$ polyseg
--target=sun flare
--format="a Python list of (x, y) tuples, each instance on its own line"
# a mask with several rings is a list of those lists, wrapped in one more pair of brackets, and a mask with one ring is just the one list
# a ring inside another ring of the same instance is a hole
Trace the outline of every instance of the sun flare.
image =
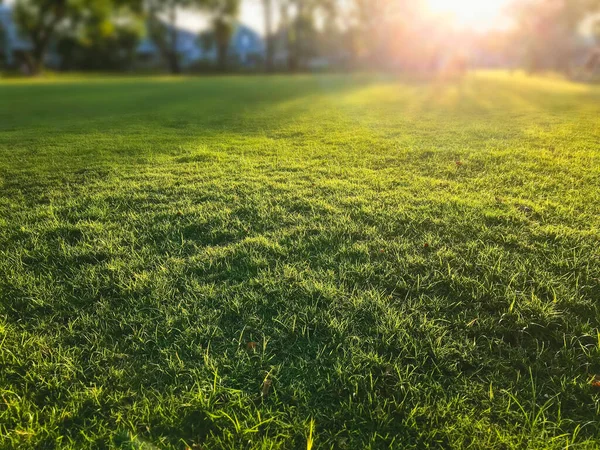
[(502, 15), (510, 0), (427, 0), (429, 9), (433, 13), (441, 15), (447, 15), (458, 24), (478, 28), (491, 28), (500, 24), (502, 20)]

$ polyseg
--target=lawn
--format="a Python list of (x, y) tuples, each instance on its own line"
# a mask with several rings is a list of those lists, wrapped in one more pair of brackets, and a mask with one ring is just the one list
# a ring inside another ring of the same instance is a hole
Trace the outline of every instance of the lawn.
[(432, 82), (388, 76), (362, 75), (184, 78), (66, 78), (0, 82), (0, 448), (337, 448), (571, 448), (600, 447), (600, 389), (593, 382), (600, 369), (600, 88), (549, 78), (489, 72), (473, 74), (464, 79)]

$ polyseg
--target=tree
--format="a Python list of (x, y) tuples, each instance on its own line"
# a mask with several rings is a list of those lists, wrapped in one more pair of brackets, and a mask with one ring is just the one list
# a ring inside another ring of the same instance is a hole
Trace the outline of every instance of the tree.
[(59, 32), (66, 33), (69, 29), (71, 33), (79, 27), (82, 20), (100, 10), (106, 11), (118, 6), (138, 8), (141, 0), (16, 0), (15, 7), (15, 18), (17, 23), (27, 36), (31, 44), (31, 51), (26, 54), (27, 64), (31, 74), (38, 74), (42, 71), (48, 48), (52, 40), (56, 38)]
[(600, 47), (600, 27), (600, 19), (595, 19), (593, 23), (591, 24), (590, 31), (595, 42), (597, 47), (592, 50), (588, 58), (584, 67), (587, 72), (593, 76), (600, 68)]
[(131, 68), (135, 55), (135, 50), (143, 33), (143, 16), (140, 9), (135, 9), (128, 5), (120, 5), (110, 0), (96, 0), (76, 19), (76, 25), (69, 27), (69, 30), (61, 34), (58, 40), (57, 47), (61, 57), (61, 68), (66, 69), (103, 70), (125, 70)]
[(181, 69), (177, 45), (178, 45), (178, 31), (177, 24), (178, 10), (186, 8), (193, 8), (198, 9), (208, 4), (209, 0), (146, 0), (146, 6), (148, 17), (148, 31), (152, 40), (159, 50), (168, 65), (170, 72), (174, 74), (180, 73)]
[(213, 16), (213, 29), (215, 42), (217, 51), (218, 69), (224, 72), (227, 68), (228, 52), (232, 37), (235, 30), (236, 23), (240, 8), (240, 0), (211, 0), (209, 6)]
[[(8, 58), (7, 51), (8, 53), (8, 43), (7, 34), (1, 21), (0, 24), (0, 69), (5, 65)], [(0, 6), (3, 2), (0, 0)]]
[(265, 67), (267, 72), (272, 72), (274, 68), (274, 39), (272, 26), (273, 24), (273, 0), (262, 0), (264, 14), (265, 30), (265, 41), (266, 45), (265, 52)]
[[(4, 66), (6, 59), (6, 53), (8, 50), (7, 34), (1, 21), (0, 24), (0, 68)], [(0, 0), (0, 7), (3, 3), (3, 0)]]
[(600, 46), (600, 18), (594, 21), (591, 25), (591, 33), (595, 41), (596, 45)]
[(59, 26), (64, 25), (67, 20), (69, 13), (80, 6), (69, 0), (18, 0), (15, 6), (15, 18), (17, 23), (26, 34), (31, 43), (32, 49), (26, 56), (29, 70), (33, 75), (38, 74), (42, 71), (45, 58), (51, 39)]
[(519, 0), (514, 3), (513, 10), (519, 32), (518, 36), (521, 45), (525, 44), (527, 50), (528, 66), (531, 71), (543, 69), (554, 69), (568, 72), (574, 46), (573, 41), (578, 27), (584, 18), (593, 13), (600, 11), (600, 0)]
[[(183, 3), (178, 0), (169, 0), (165, 1), (157, 0), (148, 0), (148, 32), (152, 40), (159, 50), (167, 64), (171, 73), (177, 74), (181, 72), (177, 47), (178, 36), (177, 23), (177, 9)], [(166, 24), (161, 18), (161, 14), (166, 14), (167, 18)]]
[[(288, 69), (293, 72), (304, 68), (305, 64), (310, 52), (311, 44), (315, 36), (314, 17), (315, 9), (319, 4), (319, 0), (288, 0), (286, 15), (286, 20), (288, 23), (287, 35), (288, 53)], [(288, 20), (289, 6), (295, 11), (295, 15), (292, 20)]]
[(282, 47), (281, 48), (287, 51), (287, 55), (288, 61), (287, 60), (288, 67), (291, 67), (291, 61), (292, 57), (291, 52), (290, 19), (289, 16), (289, 0), (280, 0), (279, 4), (280, 8), (280, 16), (279, 31), (277, 36), (277, 40), (278, 48)]

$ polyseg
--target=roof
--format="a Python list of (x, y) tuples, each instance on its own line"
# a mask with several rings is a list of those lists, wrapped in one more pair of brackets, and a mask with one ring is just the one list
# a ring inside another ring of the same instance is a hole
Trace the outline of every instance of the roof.
[[(214, 35), (213, 31), (209, 29), (201, 33), (195, 33), (181, 28), (177, 28), (177, 40), (176, 47), (178, 53), (186, 55), (192, 59), (198, 59), (205, 55), (212, 54), (211, 50), (203, 49), (202, 39)], [(255, 31), (251, 28), (241, 23), (238, 23), (230, 45), (233, 51), (239, 53), (260, 53), (264, 52), (265, 46), (262, 37)], [(137, 48), (137, 53), (148, 55), (155, 54), (160, 51), (149, 35), (141, 40)], [(170, 25), (163, 23), (169, 32), (172, 29)]]
[[(176, 48), (178, 53), (185, 53), (191, 51), (198, 45), (198, 35), (192, 32), (177, 27)], [(146, 54), (155, 53), (159, 51), (158, 47), (155, 44), (150, 36), (147, 36), (141, 40), (137, 48), (137, 53)], [(167, 32), (171, 32), (173, 28), (169, 24), (163, 23), (167, 30)]]
[[(253, 29), (246, 25), (240, 22), (235, 25), (235, 30), (231, 40), (230, 46), (237, 51), (242, 52), (248, 52), (261, 53), (265, 51), (265, 45), (262, 36)], [(214, 35), (214, 31), (210, 29), (201, 33), (201, 36), (207, 37), (211, 37)]]

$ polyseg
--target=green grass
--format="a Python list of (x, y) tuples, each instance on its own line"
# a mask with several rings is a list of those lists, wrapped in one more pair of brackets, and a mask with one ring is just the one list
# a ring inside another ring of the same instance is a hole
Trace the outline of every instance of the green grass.
[(461, 81), (438, 82), (371, 76), (65, 79), (3, 82), (0, 86), (0, 447), (7, 448), (375, 448), (598, 448), (600, 444), (600, 390), (590, 382), (600, 371), (600, 88), (553, 79), (480, 72)]

